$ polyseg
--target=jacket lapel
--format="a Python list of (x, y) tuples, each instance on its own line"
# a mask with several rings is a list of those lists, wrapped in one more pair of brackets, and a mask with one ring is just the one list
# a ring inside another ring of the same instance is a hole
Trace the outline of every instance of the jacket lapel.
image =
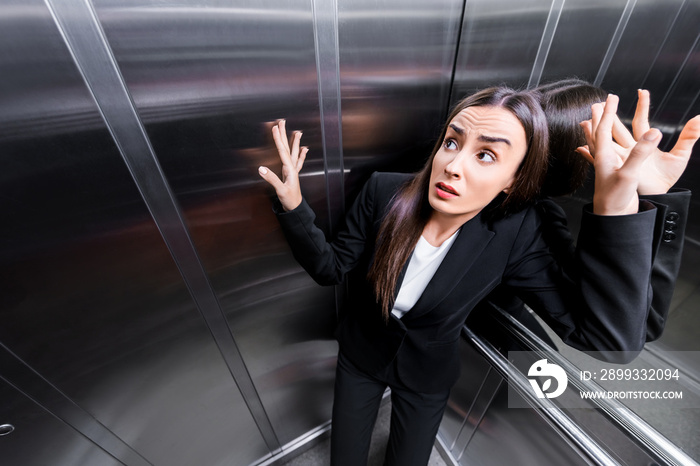
[(482, 253), (495, 234), (493, 231), (489, 230), (481, 215), (477, 216), (462, 226), (461, 230), (447, 254), (421, 296), (412, 309), (405, 315), (403, 319), (412, 319), (428, 312), (435, 308), (457, 285), (472, 266), (477, 257)]

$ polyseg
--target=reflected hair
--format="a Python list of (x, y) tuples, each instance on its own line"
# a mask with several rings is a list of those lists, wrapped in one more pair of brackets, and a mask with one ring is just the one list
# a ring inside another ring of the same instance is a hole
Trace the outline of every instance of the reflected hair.
[(595, 103), (605, 101), (607, 94), (604, 90), (583, 80), (572, 78), (549, 83), (536, 88), (541, 94), (541, 103), (547, 119), (549, 131), (549, 153), (548, 157), (549, 165), (542, 189), (542, 196), (561, 196), (573, 193), (585, 183), (590, 167), (590, 163), (576, 152), (576, 148), (586, 144), (586, 140), (583, 130), (580, 126), (580, 122), (591, 118), (591, 105)]
[(506, 109), (516, 117), (525, 130), (527, 145), (526, 154), (517, 171), (509, 192), (500, 194), (486, 208), (491, 217), (504, 216), (522, 209), (536, 200), (547, 169), (548, 130), (544, 113), (540, 105), (539, 92), (531, 90), (518, 91), (502, 86), (482, 90), (458, 102), (450, 113), (432, 152), (423, 168), (401, 187), (391, 202), (378, 234), (375, 256), (367, 277), (372, 286), (377, 302), (381, 307), (384, 318), (388, 320), (395, 298), (397, 283), (402, 270), (412, 253), (432, 212), (428, 199), (429, 186), (433, 160), (444, 142), (449, 123), (461, 112), (470, 107), (496, 107)]

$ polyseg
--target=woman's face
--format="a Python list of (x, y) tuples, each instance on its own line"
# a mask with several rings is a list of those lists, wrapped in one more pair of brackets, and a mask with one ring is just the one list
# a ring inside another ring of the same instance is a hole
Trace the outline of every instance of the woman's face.
[(457, 218), (464, 223), (474, 217), (502, 191), (506, 192), (514, 181), (516, 173), (527, 151), (527, 144), (525, 131), (518, 119), (509, 111), (502, 107), (469, 107), (461, 111), (449, 124), (443, 144), (433, 159), (429, 190), (429, 203), (435, 212)]

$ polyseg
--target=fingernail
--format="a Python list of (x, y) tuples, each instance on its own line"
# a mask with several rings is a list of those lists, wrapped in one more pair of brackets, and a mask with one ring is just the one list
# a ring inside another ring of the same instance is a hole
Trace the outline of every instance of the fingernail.
[(266, 175), (268, 172), (268, 170), (264, 167), (260, 166), (258, 170), (260, 175)]
[(659, 130), (654, 128), (645, 133), (643, 137), (646, 141), (654, 141), (659, 138), (660, 134)]

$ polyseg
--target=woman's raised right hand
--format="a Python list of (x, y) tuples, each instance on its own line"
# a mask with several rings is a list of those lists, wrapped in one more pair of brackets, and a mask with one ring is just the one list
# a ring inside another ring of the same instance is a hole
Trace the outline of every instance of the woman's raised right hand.
[(302, 197), (299, 180), (299, 173), (302, 168), (306, 155), (308, 151), (308, 147), (300, 147), (300, 142), (302, 134), (300, 131), (294, 131), (291, 148), (290, 147), (286, 132), (286, 124), (285, 120), (280, 120), (277, 124), (272, 127), (272, 135), (282, 163), (282, 180), (272, 171), (266, 167), (262, 166), (258, 169), (260, 176), (274, 188), (283, 208), (287, 211), (293, 210), (300, 205), (302, 201)]

